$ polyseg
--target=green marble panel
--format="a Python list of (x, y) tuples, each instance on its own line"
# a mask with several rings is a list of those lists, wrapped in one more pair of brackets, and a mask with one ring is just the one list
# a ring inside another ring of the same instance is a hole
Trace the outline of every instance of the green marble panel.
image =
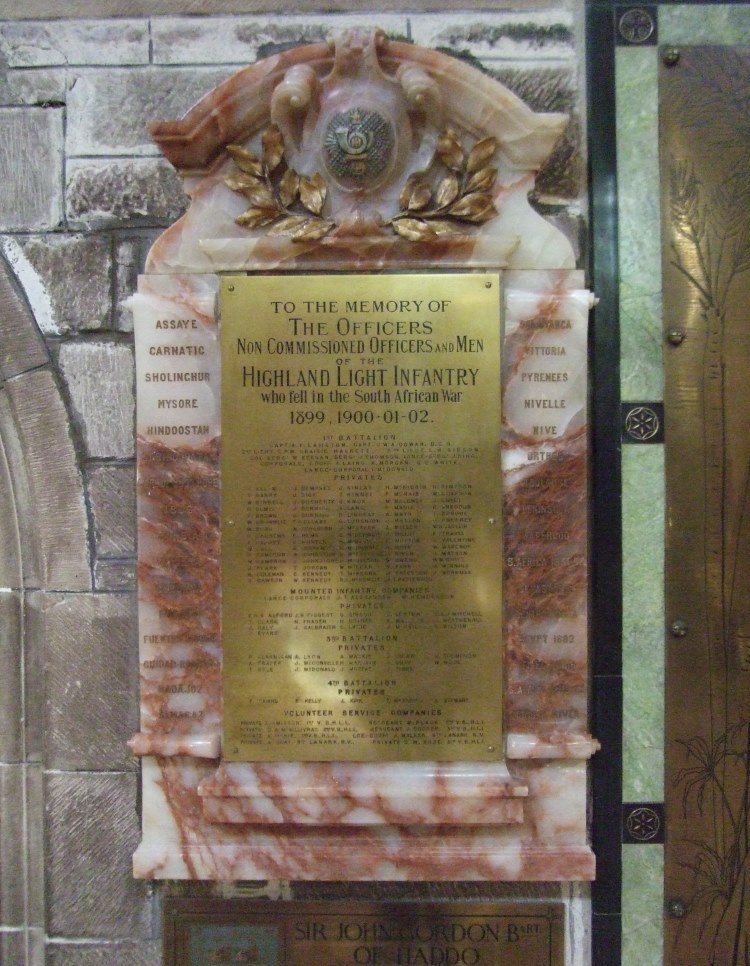
[(623, 895), (623, 935), (622, 966), (662, 966), (663, 946), (662, 924), (664, 903), (663, 886), (663, 847), (658, 845), (624, 845), (622, 853)]
[(658, 105), (656, 53), (654, 47), (638, 48), (619, 47), (616, 54), (616, 97), (621, 344), (621, 397), (630, 400), (659, 400), (663, 396), (661, 301), (661, 260), (658, 151)]
[(623, 502), (623, 672), (624, 680), (623, 795), (625, 801), (660, 801), (663, 797), (664, 730), (663, 723), (664, 679), (664, 447), (657, 445), (624, 445), (622, 456)]
[(664, 797), (664, 734), (663, 711), (664, 671), (664, 634), (661, 626), (657, 629), (647, 628), (626, 636), (624, 641), (623, 726), (623, 799), (630, 802), (661, 801)]
[[(658, 86), (659, 50), (655, 47), (618, 47), (616, 54), (616, 69), (621, 345), (621, 389), (624, 400), (663, 398), (662, 344), (660, 192), (658, 158)], [(625, 801), (663, 801), (664, 583), (664, 471), (662, 446), (623, 446), (623, 654), (624, 702), (623, 795)], [(663, 959), (663, 847), (655, 845), (627, 845), (623, 847), (623, 966), (661, 966)], [(750, 45), (750, 4), (674, 4), (659, 4), (659, 45), (702, 44)]]
[(659, 40), (661, 44), (715, 44), (738, 45), (750, 43), (750, 4), (730, 4), (702, 5), (692, 4), (668, 6), (662, 4), (659, 8)]

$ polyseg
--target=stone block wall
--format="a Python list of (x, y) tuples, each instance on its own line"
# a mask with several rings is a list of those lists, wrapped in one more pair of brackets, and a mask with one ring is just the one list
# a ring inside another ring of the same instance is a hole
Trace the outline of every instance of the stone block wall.
[[(162, 5), (169, 15), (62, 19), (50, 3), (50, 19), (0, 20), (0, 467), (0, 771), (0, 963), (135, 966), (161, 962), (159, 902), (163, 888), (132, 880), (129, 860), (139, 838), (138, 765), (124, 744), (137, 729), (137, 654), (135, 576), (134, 369), (131, 320), (122, 302), (132, 293), (150, 244), (186, 208), (180, 180), (148, 140), (148, 121), (178, 116), (207, 91), (245, 65), (294, 44), (321, 40), (334, 30), (377, 22), (389, 34), (467, 58), (514, 90), (534, 109), (570, 112), (569, 131), (539, 177), (533, 203), (567, 232), (584, 261), (585, 190), (582, 0), (472, 4), (469, 11), (370, 14), (351, 11), (325, 15), (284, 13), (294, 5), (266, 5), (273, 12), (212, 15), (207, 0), (203, 16), (181, 15), (174, 2)], [(243, 887), (245, 893), (278, 897), (421, 898), (562, 895), (558, 886), (330, 884), (261, 883)], [(585, 888), (563, 887), (570, 906), (568, 963), (587, 962)], [(203, 892), (227, 895), (240, 886), (203, 886)], [(201, 891), (199, 885), (173, 885), (184, 895)]]

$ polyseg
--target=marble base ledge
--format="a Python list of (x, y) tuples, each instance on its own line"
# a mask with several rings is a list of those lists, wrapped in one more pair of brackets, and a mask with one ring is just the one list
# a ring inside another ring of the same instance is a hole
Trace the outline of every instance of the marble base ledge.
[(523, 806), (529, 790), (524, 782), (512, 778), (504, 763), (462, 763), (440, 764), (421, 762), (415, 763), (353, 764), (343, 763), (295, 764), (291, 763), (245, 764), (230, 763), (222, 765), (213, 776), (199, 785), (197, 791), (202, 800), (204, 817), (210, 822), (259, 825), (274, 824), (311, 825), (436, 825), (440, 824), (485, 825), (517, 824), (523, 822)]
[(257, 833), (244, 845), (215, 846), (209, 850), (198, 846), (185, 848), (177, 855), (165, 855), (161, 848), (142, 845), (133, 858), (137, 878), (228, 880), (285, 879), (299, 881), (528, 881), (590, 880), (594, 879), (594, 857), (588, 846), (535, 850), (486, 828), (458, 829), (442, 826), (427, 830), (423, 827), (380, 827), (376, 829), (315, 829), (279, 827)]
[(143, 758), (143, 839), (134, 857), (134, 872), (137, 878), (230, 880), (271, 878), (331, 881), (454, 881), (588, 880), (594, 877), (594, 858), (586, 839), (586, 761), (530, 761), (514, 764), (515, 777), (501, 764), (468, 764), (394, 763), (386, 765), (336, 764), (224, 764), (196, 758)]

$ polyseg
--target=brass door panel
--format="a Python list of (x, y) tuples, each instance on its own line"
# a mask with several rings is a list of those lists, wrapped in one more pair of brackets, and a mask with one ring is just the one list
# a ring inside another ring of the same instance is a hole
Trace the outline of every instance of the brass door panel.
[(667, 812), (665, 962), (673, 964), (746, 964), (750, 959), (750, 507), (748, 500), (750, 476), (750, 49), (686, 46), (660, 66), (660, 144), (662, 192), (667, 494), (666, 808)]

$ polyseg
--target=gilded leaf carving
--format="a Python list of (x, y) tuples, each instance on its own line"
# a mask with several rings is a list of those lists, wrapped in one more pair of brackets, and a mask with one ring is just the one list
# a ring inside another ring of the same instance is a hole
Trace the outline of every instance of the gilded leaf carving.
[[(336, 223), (321, 217), (327, 194), (327, 186), (321, 175), (317, 173), (309, 177), (300, 174), (286, 164), (284, 139), (278, 127), (272, 123), (261, 134), (262, 160), (240, 145), (229, 145), (227, 149), (240, 171), (226, 177), (223, 182), (232, 190), (242, 194), (251, 202), (251, 207), (236, 219), (236, 223), (248, 229), (270, 226), (269, 235), (288, 236), (294, 241), (307, 241), (322, 238), (336, 227)], [(299, 204), (306, 210), (304, 215), (293, 207)]]
[(494, 185), (497, 175), (497, 169), (492, 167), (485, 167), (473, 172), (466, 185), (467, 192), (480, 191), (489, 191)]
[(493, 156), (498, 146), (496, 137), (488, 137), (479, 141), (471, 150), (467, 159), (466, 168), (467, 173), (471, 174), (483, 168)]
[(303, 215), (289, 215), (274, 223), (269, 230), (269, 235), (291, 235), (300, 227), (308, 222), (309, 218)]
[[(460, 223), (480, 224), (495, 216), (497, 212), (491, 192), (497, 178), (497, 169), (488, 164), (498, 147), (495, 137), (487, 137), (476, 143), (467, 155), (454, 130), (446, 129), (439, 138), (433, 158), (428, 169), (411, 175), (402, 189), (399, 199), (400, 211), (391, 221), (391, 226), (398, 235), (412, 241), (423, 241), (429, 238), (450, 238), (462, 235), (467, 230), (460, 227)], [(436, 176), (435, 171), (443, 168), (443, 176)], [(411, 217), (418, 211), (419, 219)], [(430, 180), (431, 172), (434, 188)]]
[(277, 203), (272, 191), (268, 186), (260, 182), (244, 189), (242, 193), (246, 196), (253, 206), (270, 210), (277, 208)]
[(308, 241), (317, 240), (328, 234), (335, 226), (335, 222), (320, 218), (307, 219), (306, 223), (295, 230), (292, 236), (293, 240), (298, 241)]
[(435, 199), (438, 208), (443, 208), (451, 204), (459, 196), (460, 186), (458, 178), (455, 174), (451, 174), (442, 180), (437, 189)]
[(269, 172), (274, 171), (283, 159), (285, 150), (283, 138), (280, 130), (277, 125), (273, 124), (264, 130), (262, 135), (263, 161)]
[(299, 195), (300, 183), (300, 177), (295, 170), (290, 168), (286, 170), (279, 183), (279, 196), (282, 206), (286, 208), (292, 205)]
[(437, 237), (430, 224), (422, 220), (413, 218), (400, 218), (393, 221), (393, 228), (400, 236), (412, 241), (424, 241)]
[(497, 213), (490, 195), (483, 192), (468, 193), (451, 206), (448, 213), (455, 217), (464, 219), (473, 222), (482, 222), (492, 217)]
[(272, 223), (278, 216), (277, 210), (273, 210), (251, 207), (236, 219), (237, 224), (247, 228), (261, 227)]
[[(494, 137), (483, 138), (467, 151), (454, 130), (447, 129), (439, 136), (433, 157), (428, 167), (409, 176), (399, 195), (399, 210), (390, 220), (391, 228), (402, 238), (415, 242), (458, 237), (466, 233), (468, 226), (481, 224), (498, 214), (491, 193), (497, 177), (497, 169), (489, 164), (499, 145)], [(320, 173), (310, 175), (300, 174), (288, 164), (283, 136), (276, 125), (271, 124), (261, 133), (262, 158), (241, 145), (229, 145), (227, 150), (239, 170), (223, 179), (228, 188), (245, 196), (251, 205), (235, 222), (248, 229), (270, 226), (269, 235), (290, 237), (294, 241), (313, 241), (324, 237), (338, 226), (335, 221), (322, 217), (328, 194), (327, 184)]]
[(239, 169), (245, 173), (257, 176), (262, 176), (264, 172), (262, 163), (255, 154), (251, 152), (239, 145), (230, 145), (226, 148)]
[(224, 183), (232, 190), (238, 192), (243, 192), (247, 189), (261, 183), (259, 178), (242, 172), (224, 178)]
[(318, 172), (310, 178), (304, 177), (300, 177), (299, 190), (300, 201), (307, 210), (316, 215), (321, 213), (327, 194), (327, 188), (324, 180)]
[(455, 171), (461, 171), (463, 167), (465, 159), (464, 151), (456, 134), (452, 129), (446, 129), (440, 137), (437, 146), (437, 154), (444, 165), (448, 168)]

